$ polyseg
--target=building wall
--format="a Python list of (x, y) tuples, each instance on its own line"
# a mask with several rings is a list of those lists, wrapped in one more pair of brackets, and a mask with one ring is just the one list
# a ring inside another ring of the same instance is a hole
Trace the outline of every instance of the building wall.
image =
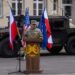
[(62, 10), (63, 12), (62, 5), (62, 0), (58, 0), (58, 14), (56, 15), (62, 15)]
[[(7, 2), (5, 1), (7, 0), (3, 0), (3, 15), (1, 19), (0, 17), (0, 28), (3, 28), (8, 26), (8, 20), (7, 16), (9, 16), (9, 10), (10, 8)], [(11, 4), (11, 0), (9, 0), (10, 6)]]
[[(62, 0), (58, 0), (57, 12), (55, 13), (53, 10), (53, 0), (45, 0), (47, 1), (46, 5), (47, 3), (46, 7), (47, 6), (48, 15), (53, 15), (57, 16), (62, 15)], [(6, 0), (3, 0), (3, 16), (4, 17), (0, 18), (0, 28), (3, 27), (9, 26), (8, 25), (8, 21), (7, 16), (9, 16), (9, 7), (6, 1)], [(33, 14), (33, 0), (23, 0), (23, 3), (22, 14), (25, 15), (25, 8), (28, 7), (29, 7), (29, 13), (31, 17)], [(11, 1), (13, 0), (7, 0), (10, 2), (10, 6), (11, 5)], [(72, 3), (75, 3), (75, 1), (73, 0), (74, 2)], [(75, 12), (74, 9), (73, 11)], [(73, 5), (73, 7), (74, 7), (74, 6)], [(74, 18), (74, 17), (73, 16), (73, 18)]]
[(29, 7), (29, 13), (32, 17), (33, 13), (33, 0), (25, 0), (25, 8), (28, 7)]
[(7, 22), (6, 17), (8, 10), (7, 6), (6, 1), (3, 0), (3, 15), (0, 19), (0, 27), (5, 27), (7, 23), (5, 22)]
[[(6, 1), (7, 0), (3, 0), (3, 15), (0, 19), (0, 28), (3, 28), (8, 26), (8, 20), (7, 16), (9, 16), (9, 12), (10, 8)], [(22, 14), (25, 15), (25, 8), (28, 7), (29, 7), (29, 11), (30, 15), (33, 15), (33, 2), (30, 1), (32, 0), (23, 0), (23, 3)], [(11, 5), (11, 1), (13, 0), (9, 0), (10, 5)]]
[(74, 17), (75, 13), (75, 0), (72, 0), (72, 21), (75, 25), (75, 15)]
[(53, 14), (52, 10), (53, 12), (53, 0), (47, 0), (47, 5), (48, 15), (52, 15)]
[(62, 0), (58, 0), (57, 9), (56, 11), (53, 11), (53, 0), (47, 0), (47, 5), (48, 15), (53, 15), (57, 16), (62, 15)]

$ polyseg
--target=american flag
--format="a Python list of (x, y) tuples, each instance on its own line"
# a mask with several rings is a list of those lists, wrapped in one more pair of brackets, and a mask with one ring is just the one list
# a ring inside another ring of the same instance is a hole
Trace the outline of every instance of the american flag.
[[(23, 35), (25, 33), (28, 28), (30, 28), (30, 23), (29, 12), (29, 8), (26, 8), (24, 20), (23, 31)], [(26, 41), (22, 40), (22, 45), (25, 46), (26, 45)]]
[(29, 28), (30, 23), (29, 12), (29, 8), (26, 8), (24, 20), (24, 24), (23, 28), (24, 32)]

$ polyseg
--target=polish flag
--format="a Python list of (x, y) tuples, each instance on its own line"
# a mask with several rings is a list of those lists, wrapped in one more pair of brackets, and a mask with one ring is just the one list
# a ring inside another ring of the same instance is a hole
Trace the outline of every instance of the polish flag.
[(51, 28), (49, 22), (47, 12), (45, 8), (44, 12), (44, 16), (46, 28), (48, 40), (47, 42), (47, 46), (50, 50), (51, 47), (52, 49), (53, 43), (51, 32)]
[(15, 39), (18, 33), (17, 26), (15, 21), (11, 10), (10, 11), (10, 21), (9, 32), (10, 44), (10, 48), (14, 49), (13, 48), (13, 42)]

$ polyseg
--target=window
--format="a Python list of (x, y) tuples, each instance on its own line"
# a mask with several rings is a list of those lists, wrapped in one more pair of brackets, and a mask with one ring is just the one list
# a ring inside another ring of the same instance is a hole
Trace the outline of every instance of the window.
[(12, 4), (13, 14), (17, 16), (17, 15), (21, 14), (22, 8), (22, 2), (23, 4), (22, 0), (12, 0)]
[(38, 7), (39, 7), (39, 13), (37, 14), (41, 15), (42, 13), (42, 9), (43, 7), (41, 3), (40, 3)]
[(2, 12), (3, 9), (3, 6), (2, 1), (4, 0), (0, 0), (0, 17), (2, 17), (3, 10)]
[(72, 4), (72, 0), (63, 0), (63, 3), (66, 4)]
[(69, 17), (70, 15), (71, 17), (71, 6), (65, 6), (65, 16)]
[(71, 17), (72, 4), (72, 0), (63, 0), (63, 12), (64, 16)]
[(34, 3), (33, 6), (34, 10), (33, 11), (34, 15), (36, 15), (36, 3)]
[(37, 16), (42, 14), (43, 6), (43, 0), (32, 0), (34, 1), (33, 6), (33, 15)]
[(53, 6), (53, 10), (56, 10), (56, 7), (57, 3), (56, 5), (57, 0), (54, 0)]
[(16, 13), (15, 12), (16, 8), (14, 7), (16, 7), (15, 3), (12, 3), (13, 11), (14, 16)]

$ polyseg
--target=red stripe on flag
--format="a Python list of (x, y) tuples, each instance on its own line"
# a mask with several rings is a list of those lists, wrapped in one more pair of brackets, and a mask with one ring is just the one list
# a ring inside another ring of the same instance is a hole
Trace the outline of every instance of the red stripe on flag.
[(45, 18), (45, 22), (47, 31), (48, 38), (50, 36), (51, 32), (50, 23), (49, 25), (49, 20)]
[(17, 31), (17, 27), (15, 22), (14, 21), (11, 25), (11, 32), (12, 36), (11, 34), (12, 38), (12, 41), (14, 41), (18, 33)]
[(52, 48), (52, 43), (48, 43), (47, 46), (48, 48)]
[(52, 48), (53, 42), (52, 40), (51, 29), (49, 22), (47, 13), (46, 8), (44, 12), (45, 22), (47, 32), (48, 42), (47, 46), (49, 49)]
[(10, 47), (12, 50), (13, 47), (11, 41), (10, 43)]
[(15, 21), (11, 10), (10, 11), (10, 30), (9, 28), (10, 32), (9, 30), (10, 43), (10, 48), (14, 49), (13, 48), (13, 42), (15, 39), (18, 33), (17, 26)]

